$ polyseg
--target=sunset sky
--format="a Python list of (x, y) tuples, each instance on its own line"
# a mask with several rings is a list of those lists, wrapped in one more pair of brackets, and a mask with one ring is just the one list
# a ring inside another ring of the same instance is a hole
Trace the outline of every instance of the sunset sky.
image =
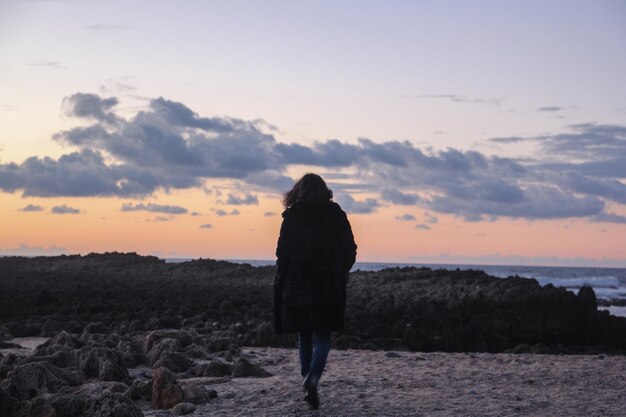
[(281, 215), (281, 195), (306, 171), (323, 175), (351, 221), (359, 249), (357, 261), (499, 264), (626, 266), (626, 1), (611, 1), (289, 1), (4, 1), (0, 2), (0, 255), (130, 251), (167, 257), (205, 257), (225, 259), (273, 259)]

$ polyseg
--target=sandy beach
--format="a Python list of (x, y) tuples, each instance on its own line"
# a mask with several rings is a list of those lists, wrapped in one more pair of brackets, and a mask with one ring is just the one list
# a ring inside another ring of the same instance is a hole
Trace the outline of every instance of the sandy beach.
[[(466, 416), (626, 416), (626, 358), (622, 356), (588, 355), (562, 355), (388, 352), (359, 350), (332, 350), (327, 369), (320, 386), (321, 406), (318, 411), (309, 410), (300, 391), (297, 352), (292, 349), (266, 348), (244, 348), (243, 353), (255, 359), (274, 376), (266, 378), (197, 378), (178, 382), (198, 384), (218, 391), (218, 397), (206, 404), (198, 405), (192, 416)], [(141, 408), (146, 416), (168, 416), (172, 413), (166, 410), (154, 411), (145, 403)]]

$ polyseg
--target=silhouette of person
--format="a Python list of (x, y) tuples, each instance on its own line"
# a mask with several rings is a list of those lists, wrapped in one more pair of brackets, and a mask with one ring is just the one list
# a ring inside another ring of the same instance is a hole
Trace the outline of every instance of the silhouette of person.
[(357, 246), (346, 214), (337, 203), (332, 201), (333, 193), (319, 175), (308, 173), (295, 183), (292, 189), (284, 194), (283, 202), (285, 209), (277, 245), (277, 273), (274, 286), (274, 328), (276, 333), (298, 333), (299, 356), (306, 400), (314, 410), (319, 408), (318, 384), (325, 366), (331, 343), (331, 332), (343, 328), (348, 274), (355, 261)]

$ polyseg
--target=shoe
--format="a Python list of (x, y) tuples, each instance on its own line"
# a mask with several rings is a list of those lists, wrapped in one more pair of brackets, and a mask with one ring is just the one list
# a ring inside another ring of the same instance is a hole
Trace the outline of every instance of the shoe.
[(319, 403), (319, 398), (316, 386), (309, 386), (306, 393), (305, 397), (305, 401), (307, 401), (312, 409), (315, 410), (319, 409), (320, 401)]
[(310, 374), (304, 378), (302, 385), (305, 392), (305, 396), (304, 400), (307, 401), (313, 410), (317, 410), (319, 407), (319, 398), (317, 388), (317, 381), (310, 377)]

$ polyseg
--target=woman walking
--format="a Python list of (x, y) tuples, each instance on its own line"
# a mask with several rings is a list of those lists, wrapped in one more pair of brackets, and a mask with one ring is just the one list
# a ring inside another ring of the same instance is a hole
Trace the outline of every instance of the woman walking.
[(321, 177), (315, 174), (307, 173), (284, 196), (283, 202), (285, 209), (276, 251), (278, 272), (275, 281), (274, 325), (276, 333), (298, 333), (298, 343), (303, 387), (306, 393), (305, 400), (315, 409), (319, 408), (318, 384), (325, 366), (331, 343), (331, 332), (343, 328), (348, 273), (355, 261), (356, 247), (350, 224), (345, 213), (338, 204), (332, 201), (333, 194)]

